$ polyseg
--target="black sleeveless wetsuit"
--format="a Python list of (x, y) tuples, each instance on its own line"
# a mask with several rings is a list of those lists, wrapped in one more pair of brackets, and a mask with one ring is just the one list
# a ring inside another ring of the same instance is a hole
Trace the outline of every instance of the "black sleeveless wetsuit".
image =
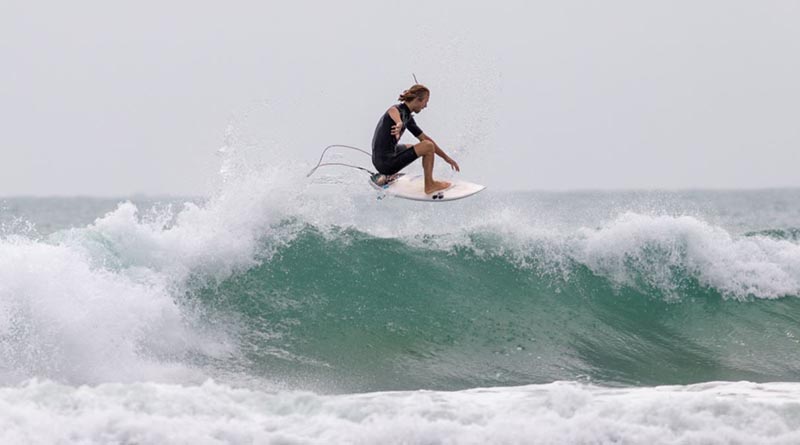
[[(375, 167), (380, 173), (387, 175), (395, 174), (417, 159), (417, 155), (412, 146), (407, 147), (403, 144), (398, 144), (398, 138), (391, 134), (391, 129), (395, 124), (387, 111), (378, 122), (372, 141), (372, 160)], [(410, 130), (413, 135), (417, 137), (423, 133), (416, 123), (405, 103), (393, 106), (399, 111), (403, 125), (400, 135), (401, 137), (406, 128)]]

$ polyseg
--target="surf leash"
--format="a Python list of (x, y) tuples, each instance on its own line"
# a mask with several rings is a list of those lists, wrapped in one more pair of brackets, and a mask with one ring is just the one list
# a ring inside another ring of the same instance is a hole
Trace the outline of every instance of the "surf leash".
[(306, 175), (309, 177), (319, 168), (325, 166), (344, 166), (360, 170), (366, 172), (372, 176), (376, 175), (376, 173), (362, 167), (345, 163), (336, 162), (326, 163), (322, 162), (327, 151), (332, 148), (345, 148), (357, 151), (371, 157), (370, 153), (360, 148), (347, 145), (341, 145), (335, 144), (326, 147), (323, 151), (317, 165)]

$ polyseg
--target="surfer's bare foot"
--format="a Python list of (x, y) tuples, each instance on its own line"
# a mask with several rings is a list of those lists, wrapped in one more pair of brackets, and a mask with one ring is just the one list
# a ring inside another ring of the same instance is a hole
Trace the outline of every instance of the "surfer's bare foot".
[(433, 181), (432, 185), (430, 187), (426, 186), (425, 188), (425, 192), (426, 194), (430, 194), (446, 189), (452, 185), (448, 182), (444, 181)]

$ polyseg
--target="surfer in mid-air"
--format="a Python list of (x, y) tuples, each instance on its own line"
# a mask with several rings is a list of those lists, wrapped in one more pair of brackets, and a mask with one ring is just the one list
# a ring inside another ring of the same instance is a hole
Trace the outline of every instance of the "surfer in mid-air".
[[(398, 99), (401, 103), (390, 107), (378, 122), (372, 141), (372, 162), (380, 174), (374, 181), (379, 185), (383, 185), (391, 181), (396, 174), (421, 156), (424, 173), (424, 190), (427, 195), (449, 188), (451, 184), (445, 181), (437, 181), (433, 179), (434, 156), (438, 155), (456, 171), (461, 171), (458, 163), (451, 158), (427, 135), (419, 128), (411, 114), (420, 112), (427, 107), (430, 96), (430, 90), (423, 85), (415, 84), (400, 95)], [(420, 142), (415, 145), (397, 143), (407, 127)]]

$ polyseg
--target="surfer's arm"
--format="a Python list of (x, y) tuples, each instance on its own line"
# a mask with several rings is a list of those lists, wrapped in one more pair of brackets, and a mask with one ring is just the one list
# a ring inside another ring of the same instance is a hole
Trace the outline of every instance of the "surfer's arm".
[(435, 154), (442, 158), (446, 162), (451, 165), (451, 167), (457, 171), (460, 171), (460, 168), (456, 161), (449, 157), (438, 145), (434, 140), (424, 133), (422, 133), (417, 137), (421, 141), (425, 141), (425, 140), (429, 141), (434, 144), (435, 150)]
[(387, 112), (389, 116), (396, 124), (391, 128), (391, 133), (395, 138), (399, 140), (400, 136), (403, 126), (402, 119), (398, 110), (397, 107), (391, 106)]

